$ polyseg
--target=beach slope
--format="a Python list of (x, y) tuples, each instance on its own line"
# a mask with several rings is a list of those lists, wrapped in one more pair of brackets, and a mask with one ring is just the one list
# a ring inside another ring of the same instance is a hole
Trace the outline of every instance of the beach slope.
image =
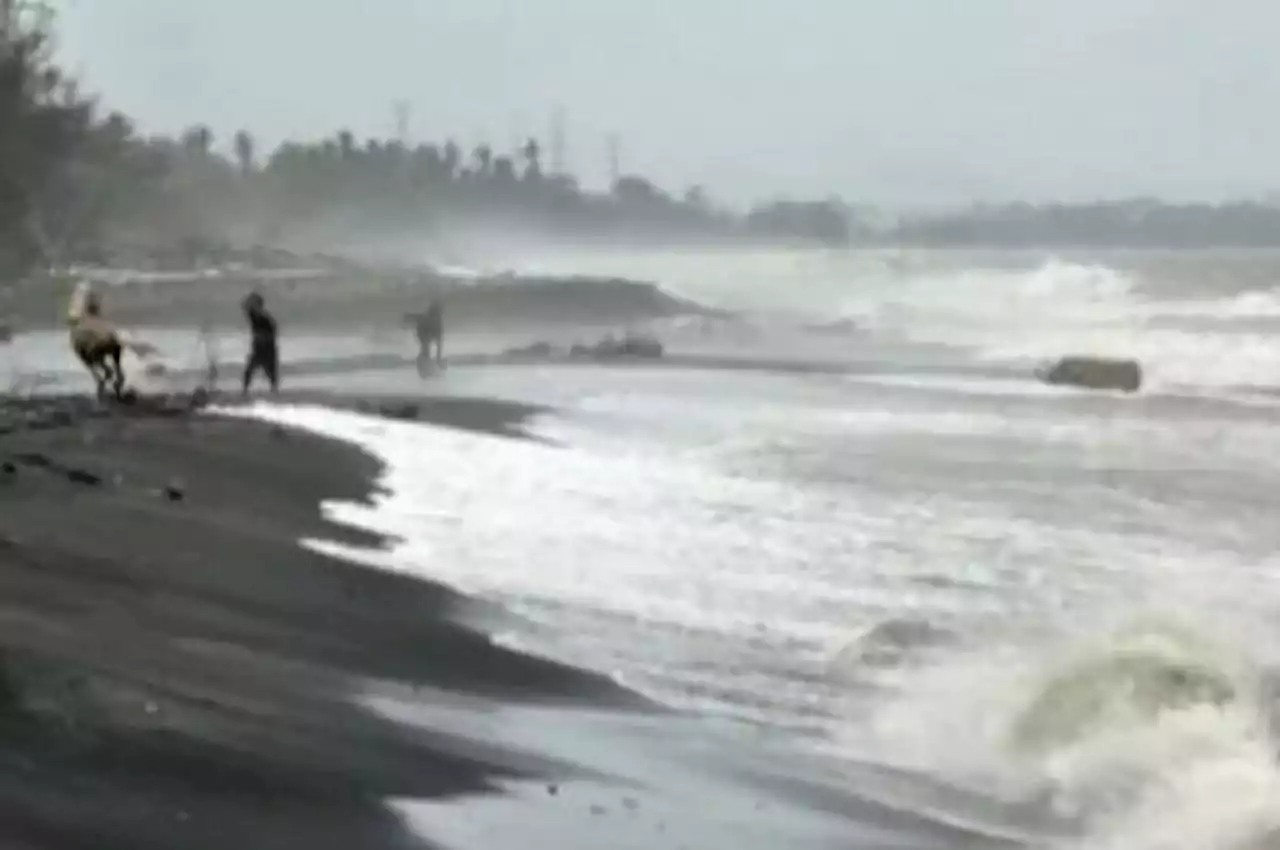
[[(0, 817), (8, 847), (363, 848), (415, 846), (382, 800), (394, 797), (437, 798), (487, 790), (500, 778), (556, 774), (557, 766), (522, 754), (396, 725), (358, 707), (349, 697), (355, 681), (427, 682), (464, 700), (629, 702), (629, 698), (604, 679), (499, 648), (462, 622), (473, 605), (441, 587), (328, 559), (297, 545), (305, 535), (376, 545), (378, 540), (324, 522), (318, 505), (323, 498), (366, 499), (379, 467), (355, 449), (254, 422), (146, 408), (101, 416), (87, 400), (45, 399), (6, 402), (0, 423), (0, 547)], [(507, 432), (518, 410), (479, 402), (447, 410), (455, 425)]]

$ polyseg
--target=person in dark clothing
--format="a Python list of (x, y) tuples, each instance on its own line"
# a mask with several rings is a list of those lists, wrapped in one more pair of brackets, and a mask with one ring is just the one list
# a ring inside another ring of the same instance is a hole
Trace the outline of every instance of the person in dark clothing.
[(418, 368), (420, 374), (425, 374), (432, 359), (432, 349), (434, 344), (434, 360), (437, 365), (443, 364), (443, 303), (438, 299), (434, 299), (425, 312), (411, 315), (419, 347)]
[(265, 307), (264, 298), (258, 293), (254, 292), (243, 301), (243, 309), (250, 325), (251, 337), (251, 344), (243, 375), (242, 386), (242, 394), (247, 395), (255, 373), (260, 369), (265, 373), (273, 393), (279, 390), (279, 360), (277, 342), (277, 324), (275, 319)]

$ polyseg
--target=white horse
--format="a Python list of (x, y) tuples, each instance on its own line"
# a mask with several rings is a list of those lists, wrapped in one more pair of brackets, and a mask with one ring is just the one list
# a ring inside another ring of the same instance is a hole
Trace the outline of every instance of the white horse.
[(67, 315), (72, 349), (94, 378), (99, 396), (105, 395), (107, 383), (111, 383), (114, 394), (118, 399), (123, 395), (125, 375), (122, 363), (123, 351), (127, 348), (140, 357), (146, 357), (155, 352), (155, 348), (147, 343), (123, 341), (115, 327), (101, 315), (101, 300), (86, 280), (76, 285), (69, 301)]

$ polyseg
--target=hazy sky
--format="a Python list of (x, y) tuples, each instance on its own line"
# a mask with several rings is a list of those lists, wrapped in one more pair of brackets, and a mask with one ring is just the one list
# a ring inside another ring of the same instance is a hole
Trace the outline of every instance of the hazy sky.
[(348, 127), (360, 134), (392, 134), (394, 100), (411, 102), (413, 139), (453, 137), (468, 147), (487, 136), (501, 149), (527, 133), (546, 137), (555, 104), (567, 110), (567, 163), (591, 185), (607, 176), (606, 135), (619, 133), (622, 171), (643, 171), (671, 190), (703, 182), (715, 196), (735, 201), (779, 195), (841, 194), (849, 201), (908, 203), (1056, 196), (1070, 199), (1135, 194), (1192, 197), (1255, 194), (1280, 188), (1280, 0), (599, 0), (96, 0), (61, 0), (64, 57), (113, 105), (132, 114), (143, 127), (169, 131), (203, 120), (226, 138), (238, 127), (249, 127), (267, 144)]

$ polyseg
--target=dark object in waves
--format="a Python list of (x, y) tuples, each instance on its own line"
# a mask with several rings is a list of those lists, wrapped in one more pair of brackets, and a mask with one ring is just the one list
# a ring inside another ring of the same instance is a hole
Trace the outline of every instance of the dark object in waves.
[(558, 352), (555, 346), (545, 340), (524, 346), (509, 348), (502, 354), (507, 358), (539, 358), (543, 359), (556, 356)]
[(1143, 379), (1142, 367), (1138, 361), (1132, 359), (1085, 356), (1066, 356), (1036, 370), (1037, 377), (1046, 384), (1067, 385), (1100, 390), (1119, 390), (1130, 393), (1137, 392), (1141, 387)]
[(643, 336), (628, 336), (619, 341), (611, 337), (601, 340), (591, 347), (579, 344), (573, 346), (570, 353), (572, 357), (599, 359), (613, 359), (632, 358), (659, 359), (664, 355), (664, 349), (661, 342), (651, 337)]

